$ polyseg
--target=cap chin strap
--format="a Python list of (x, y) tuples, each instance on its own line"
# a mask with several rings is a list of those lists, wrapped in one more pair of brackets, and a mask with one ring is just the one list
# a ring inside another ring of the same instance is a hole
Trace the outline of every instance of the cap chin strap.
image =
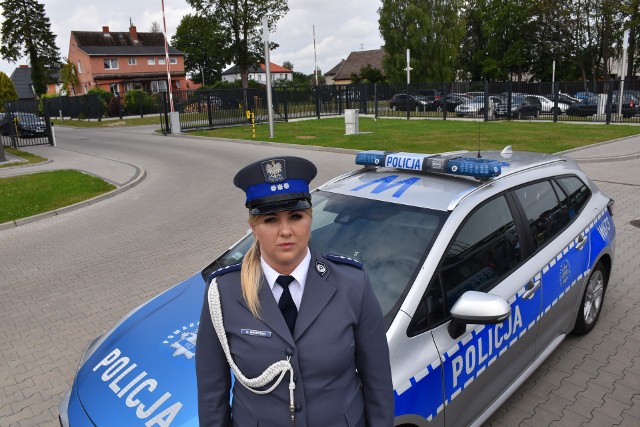
[[(251, 379), (244, 376), (232, 358), (224, 326), (219, 293), (216, 279), (214, 278), (209, 286), (208, 299), (210, 309), (210, 313), (213, 325), (228, 363), (236, 378), (243, 386), (252, 392), (258, 394), (266, 394), (272, 392), (281, 382), (288, 371), (289, 373), (290, 408), (291, 422), (293, 427), (295, 424), (295, 401), (294, 396), (295, 384), (293, 379), (294, 375), (293, 367), (290, 362), (290, 356), (285, 360), (278, 361), (269, 366), (260, 376)], [(256, 388), (265, 386), (274, 380), (276, 381), (271, 387), (265, 390), (259, 390)]]

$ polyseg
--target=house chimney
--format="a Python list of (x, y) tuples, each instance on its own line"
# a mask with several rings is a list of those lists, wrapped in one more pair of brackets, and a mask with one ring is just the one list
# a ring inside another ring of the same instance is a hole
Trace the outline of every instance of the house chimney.
[(129, 31), (130, 29), (130, 35), (135, 45), (138, 41), (138, 36), (136, 26), (132, 25), (131, 24)]
[(22, 64), (18, 66), (20, 67), (18, 68), (24, 69), (29, 68), (29, 65), (23, 64)]
[(102, 26), (102, 30), (104, 34), (108, 34), (109, 32), (109, 26)]

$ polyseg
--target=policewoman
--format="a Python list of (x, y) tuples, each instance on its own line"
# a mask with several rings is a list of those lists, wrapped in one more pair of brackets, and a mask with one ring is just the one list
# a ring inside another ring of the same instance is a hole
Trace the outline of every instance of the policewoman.
[(394, 403), (388, 348), (381, 309), (365, 272), (359, 263), (339, 256), (322, 255), (309, 246), (312, 216), (309, 184), (316, 174), (316, 165), (305, 159), (285, 156), (256, 162), (245, 167), (234, 177), (234, 184), (245, 191), (250, 224), (255, 240), (241, 263), (213, 273), (205, 295), (196, 346), (196, 366), (198, 389), (199, 421), (201, 426), (268, 427), (389, 427), (393, 425)]

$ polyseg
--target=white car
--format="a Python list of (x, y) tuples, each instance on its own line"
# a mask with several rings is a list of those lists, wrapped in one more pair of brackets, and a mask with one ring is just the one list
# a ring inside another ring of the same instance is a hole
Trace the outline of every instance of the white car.
[(535, 97), (539, 99), (542, 106), (541, 113), (544, 114), (554, 114), (554, 110), (559, 115), (566, 112), (569, 107), (569, 104), (564, 102), (558, 102), (557, 107), (554, 107), (554, 102), (553, 100), (541, 95), (537, 95), (527, 94), (527, 96)]
[[(456, 115), (462, 117), (466, 116), (479, 117), (484, 117), (485, 103), (485, 99), (484, 95), (478, 95), (480, 96), (475, 96), (468, 101), (457, 106), (455, 110)], [(495, 114), (494, 108), (496, 104), (502, 102), (501, 98), (497, 96), (489, 96), (489, 105), (490, 111), (492, 111), (494, 116)]]

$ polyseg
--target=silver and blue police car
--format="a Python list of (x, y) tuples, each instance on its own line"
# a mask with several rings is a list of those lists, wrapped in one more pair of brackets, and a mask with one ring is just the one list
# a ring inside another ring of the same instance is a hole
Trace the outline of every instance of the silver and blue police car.
[[(513, 152), (508, 148), (500, 152), (484, 152), (481, 158), (462, 153), (424, 154), (370, 151), (357, 154), (356, 162), (364, 167), (328, 182), (313, 192), (312, 244), (324, 253), (341, 254), (364, 262), (384, 313), (393, 371), (396, 426), (461, 426), (481, 424), (517, 389), (569, 333), (588, 333), (598, 320), (614, 258), (615, 229), (612, 214), (613, 201), (604, 195), (571, 159), (551, 155)], [(115, 326), (90, 344), (83, 356), (73, 386), (59, 406), (62, 426), (194, 426), (198, 424), (194, 357), (199, 316), (207, 277), (215, 270), (239, 262), (250, 245), (252, 237), (247, 235), (202, 271), (132, 311)]]

